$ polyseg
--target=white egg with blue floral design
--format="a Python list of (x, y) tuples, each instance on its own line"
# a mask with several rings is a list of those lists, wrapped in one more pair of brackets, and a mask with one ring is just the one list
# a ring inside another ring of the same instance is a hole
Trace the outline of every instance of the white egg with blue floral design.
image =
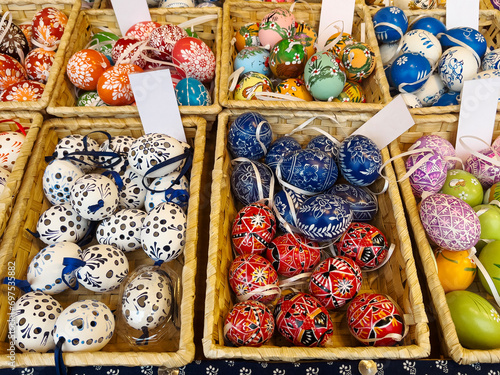
[(477, 73), (479, 67), (478, 62), (472, 51), (464, 47), (456, 46), (450, 48), (443, 53), (439, 61), (437, 70), (447, 88), (452, 91), (461, 91), (465, 81), (473, 78)]
[(487, 52), (483, 58), (481, 66), (481, 70), (485, 71), (488, 70), (495, 69), (500, 69), (500, 48)]
[(80, 168), (68, 161), (56, 159), (49, 163), (45, 169), (43, 177), (43, 190), (46, 197), (52, 205), (70, 203), (70, 191), (76, 180), (84, 175)]
[(111, 245), (125, 252), (130, 252), (141, 248), (141, 244), (140, 235), (143, 223), (147, 215), (144, 211), (136, 209), (124, 209), (117, 212), (110, 217), (102, 221), (97, 228), (96, 233), (96, 239), (99, 244), (107, 245)]
[(422, 87), (413, 93), (420, 101), (424, 107), (431, 106), (439, 100), (446, 90), (445, 86), (439, 74), (432, 74), (427, 80)]

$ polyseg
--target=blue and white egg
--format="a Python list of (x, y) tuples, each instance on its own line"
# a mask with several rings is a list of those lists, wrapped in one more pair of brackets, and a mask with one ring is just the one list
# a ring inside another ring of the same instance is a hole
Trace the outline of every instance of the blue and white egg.
[(406, 15), (400, 8), (393, 6), (388, 6), (380, 9), (373, 17), (373, 23), (377, 40), (382, 43), (387, 43), (399, 41), (406, 32), (408, 28), (408, 20)]
[(448, 91), (443, 94), (433, 105), (434, 106), (440, 106), (457, 105), (459, 104), (460, 96), (460, 92), (458, 91)]
[(379, 176), (379, 169), (382, 165), (382, 155), (376, 144), (372, 140), (365, 136), (361, 135), (351, 135), (341, 143), (339, 157), (339, 164), (343, 176), (350, 184), (358, 186), (367, 186), (374, 182)]
[(247, 158), (251, 160), (257, 160), (261, 158), (265, 155), (271, 144), (273, 134), (270, 124), (263, 116), (256, 112), (246, 112), (235, 119), (231, 124), (229, 128), (227, 141), (229, 151), (234, 158), (241, 157)]
[(82, 300), (73, 303), (63, 310), (57, 319), (54, 330), (54, 340), (56, 343), (63, 339), (64, 341), (61, 348), (63, 352), (91, 352), (100, 350), (108, 343), (114, 334), (115, 326), (115, 321), (112, 311), (103, 303), (96, 300)]
[(445, 93), (446, 89), (444, 84), (440, 76), (436, 73), (429, 76), (429, 77), (422, 87), (412, 93), (420, 100), (424, 107), (432, 106), (436, 102), (438, 101), (441, 96)]
[(42, 213), (37, 223), (37, 232), (41, 241), (48, 245), (55, 244), (59, 242), (65, 241), (77, 243), (79, 241), (84, 238), (89, 229), (90, 221), (79, 215), (72, 207), (69, 203), (66, 204), (54, 205)]
[[(236, 199), (245, 206), (256, 202), (263, 199), (269, 198), (270, 189), (273, 176), (271, 169), (262, 163), (256, 162), (239, 162), (234, 167), (231, 176), (231, 188)], [(259, 193), (259, 185), (261, 186), (262, 196)]]
[(181, 106), (208, 106), (212, 104), (212, 102), (210, 94), (204, 85), (200, 81), (195, 78), (191, 77), (187, 77), (179, 81), (175, 87), (175, 91), (178, 105)]
[[(70, 161), (77, 166), (84, 172), (87, 173), (91, 171), (96, 167), (95, 163), (90, 155), (78, 155), (79, 152), (85, 152), (90, 151), (97, 152), (99, 149), (99, 143), (92, 138), (86, 137), (86, 148), (84, 140), (85, 136), (78, 134), (73, 134), (60, 139), (54, 151), (53, 156), (57, 159), (64, 159), (71, 157)], [(77, 153), (74, 155), (70, 154)]]
[(295, 192), (293, 190), (285, 188), (274, 195), (273, 202), (273, 208), (279, 223), (280, 228), (285, 232), (288, 232), (281, 219), (282, 219), (291, 226), (294, 227), (296, 226), (296, 214), (301, 205), (308, 197), (308, 196)]
[(0, 195), (2, 194), (4, 190), (8, 180), (10, 176), (10, 172), (7, 170), (3, 168), (0, 168)]
[(335, 139), (335, 138), (324, 135), (319, 135), (314, 137), (310, 140), (306, 146), (306, 149), (318, 149), (326, 153), (336, 161), (338, 160), (340, 142)]
[(500, 69), (500, 49), (496, 49), (491, 51), (487, 52), (483, 58), (481, 66), (481, 70), (485, 71), (493, 69), (496, 69), (494, 70)]
[(144, 211), (136, 209), (124, 209), (117, 212), (113, 215), (102, 221), (97, 228), (95, 236), (98, 243), (104, 245), (110, 245), (119, 249), (125, 253), (134, 251), (141, 248), (141, 241), (140, 234), (142, 229), (142, 225), (147, 215)]
[(84, 218), (94, 221), (102, 220), (112, 215), (117, 210), (119, 202), (119, 196), (118, 189), (114, 181), (105, 176), (97, 174), (86, 174), (77, 179), (70, 189), (70, 203), (75, 211)]
[(340, 197), (347, 201), (353, 213), (353, 221), (360, 222), (368, 222), (373, 219), (378, 211), (378, 202), (376, 196), (371, 191), (366, 188), (345, 184), (337, 184), (327, 191), (328, 194), (332, 194)]
[(457, 27), (448, 30), (439, 36), (439, 39), (443, 48), (446, 49), (450, 47), (466, 45), (476, 52), (479, 60), (483, 57), (486, 52), (487, 48), (487, 44), (486, 40), (482, 34), (478, 31), (472, 28), (468, 27)]
[(49, 163), (45, 169), (43, 177), (43, 190), (46, 197), (52, 205), (70, 203), (70, 191), (76, 180), (83, 176), (84, 174), (80, 168), (68, 161), (56, 159)]
[(282, 157), (289, 152), (294, 151), (301, 149), (300, 143), (294, 138), (290, 136), (284, 136), (275, 140), (271, 145), (265, 157), (265, 163), (275, 172), (277, 164)]
[(415, 29), (407, 32), (403, 37), (403, 44), (401, 49), (403, 53), (411, 52), (418, 53), (422, 55), (427, 58), (433, 67), (439, 59), (442, 53), (442, 48), (438, 38), (428, 31), (419, 29)]
[(437, 69), (446, 87), (452, 91), (461, 91), (465, 81), (473, 78), (477, 73), (479, 66), (477, 59), (474, 56), (473, 52), (464, 47), (454, 46), (445, 51), (442, 55), (438, 63), (438, 67)]
[(426, 16), (418, 19), (414, 21), (411, 25), (411, 29), (420, 29), (425, 30), (431, 32), (434, 36), (438, 36), (438, 35), (447, 31), (445, 24), (438, 19), (430, 16)]
[(101, 167), (115, 171), (119, 173), (123, 173), (128, 165), (127, 156), (128, 153), (132, 144), (136, 140), (133, 137), (125, 135), (121, 135), (117, 136), (112, 136), (111, 139), (106, 139), (100, 146), (99, 152), (104, 153), (113, 153), (117, 154), (121, 157), (116, 159), (116, 156), (100, 156), (99, 160), (101, 164)]
[(404, 53), (396, 58), (390, 69), (390, 75), (393, 85), (401, 92), (407, 92), (411, 93), (422, 87), (430, 75), (431, 71), (431, 65), (428, 59), (418, 53), (410, 52), (408, 53)]
[(384, 43), (379, 46), (380, 56), (382, 60), (383, 65), (385, 65), (391, 62), (396, 56), (396, 55), (399, 51), (399, 42), (395, 42), (391, 43)]
[(186, 176), (182, 176), (177, 183), (173, 184), (179, 176), (179, 172), (173, 172), (167, 176), (156, 178), (149, 186), (149, 190), (147, 190), (145, 200), (145, 209), (148, 213), (158, 205), (164, 202), (172, 202), (178, 205), (186, 211), (189, 199), (189, 182)]
[[(65, 257), (80, 259), (80, 247), (74, 243), (68, 242), (59, 242), (59, 243), (45, 247), (37, 253), (28, 266), (27, 276), (27, 280), (33, 290), (40, 291), (51, 295), (59, 293), (69, 288), (62, 280), (64, 269), (63, 261)], [(64, 273), (65, 280), (72, 286), (76, 280), (76, 273), (74, 270), (69, 272)]]
[(141, 209), (144, 207), (147, 190), (144, 184), (144, 177), (138, 173), (129, 166), (126, 169), (121, 178), (123, 185), (122, 189), (119, 192), (119, 208), (128, 208)]
[(401, 96), (405, 102), (408, 108), (419, 108), (423, 107), (423, 105), (421, 101), (417, 97), (414, 93), (402, 93)]
[(235, 71), (241, 68), (245, 69), (240, 73), (242, 74), (250, 72), (255, 72), (269, 76), (271, 72), (269, 66), (269, 58), (270, 54), (269, 51), (263, 48), (254, 46), (250, 46), (244, 48), (239, 52), (235, 58), (234, 63), (234, 69)]

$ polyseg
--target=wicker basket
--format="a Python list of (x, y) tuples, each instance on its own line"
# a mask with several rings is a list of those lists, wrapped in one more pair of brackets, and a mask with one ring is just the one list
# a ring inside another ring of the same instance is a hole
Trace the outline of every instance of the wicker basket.
[[(200, 194), (200, 188), (206, 139), (205, 120), (195, 116), (184, 116), (183, 121), (187, 140), (195, 149), (191, 172), (190, 193), (185, 250), (182, 256), (167, 263), (180, 275), (183, 292), (180, 304), (180, 333), (176, 332), (168, 337), (162, 344), (162, 349), (154, 351), (144, 347), (131, 345), (124, 337), (116, 333), (102, 351), (90, 353), (64, 353), (64, 363), (69, 366), (109, 365), (120, 366), (143, 366), (147, 365), (177, 367), (190, 363), (194, 358), (193, 328), (196, 264), (196, 253), (198, 237), (198, 213)], [(36, 224), (40, 214), (50, 206), (42, 191), (42, 177), (46, 165), (45, 156), (51, 155), (59, 139), (70, 134), (85, 134), (97, 130), (104, 130), (113, 135), (128, 135), (137, 137), (143, 134), (142, 124), (138, 118), (125, 119), (53, 119), (44, 123), (28, 168), (12, 218), (0, 246), (0, 275), (6, 276), (9, 262), (15, 262), (15, 278), (24, 278), (30, 261), (44, 246), (41, 241), (34, 239), (25, 229), (36, 230)], [(113, 310), (118, 306), (118, 290), (102, 294), (91, 292), (82, 287), (75, 291), (70, 290), (54, 296), (64, 307), (80, 299), (99, 299)], [(7, 337), (8, 330), (7, 315), (9, 311), (6, 286), (4, 284), (0, 298), (0, 367), (10, 367), (7, 351), (9, 344)], [(54, 366), (54, 354), (26, 353), (16, 353), (16, 366)], [(139, 265), (154, 263), (143, 251), (138, 250), (127, 254), (131, 271)]]
[[(407, 212), (409, 216), (412, 229), (427, 280), (428, 285), (440, 327), (445, 350), (452, 359), (461, 364), (469, 364), (479, 362), (500, 362), (500, 349), (490, 350), (473, 350), (467, 349), (460, 345), (455, 327), (446, 301), (445, 294), (438, 277), (432, 250), (421, 222), (417, 207), (417, 203), (408, 180), (400, 181), (400, 187)], [(458, 116), (449, 114), (438, 116), (413, 116), (416, 124), (390, 145), (390, 154), (394, 157), (407, 150), (419, 138), (424, 135), (433, 134), (440, 136), (455, 144), (458, 121)], [(495, 306), (493, 298), (489, 296), (477, 279), (468, 289), (488, 299)], [(393, 161), (398, 178), (402, 177), (406, 172), (404, 160), (400, 158)], [(500, 135), (500, 115), (497, 115), (495, 123), (494, 138)]]
[[(12, 119), (20, 123), (26, 129), (26, 138), (10, 176), (3, 191), (0, 195), (0, 236), (2, 235), (7, 225), (8, 220), (12, 213), (12, 209), (23, 179), (34, 144), (43, 121), (43, 117), (39, 114), (34, 112), (0, 112), (0, 120), (7, 119)], [(0, 123), (0, 132), (7, 131), (18, 131), (17, 125), (11, 121), (6, 123)]]
[(51, 97), (62, 65), (64, 60), (64, 55), (80, 9), (80, 0), (59, 0), (55, 1), (43, 0), (0, 0), (2, 14), (8, 10), (12, 15), (12, 21), (16, 24), (27, 23), (31, 23), (34, 15), (42, 9), (46, 7), (53, 7), (59, 9), (68, 16), (68, 22), (61, 40), (55, 55), (54, 60), (47, 83), (45, 84), (45, 88), (41, 98), (36, 101), (29, 101), (17, 102), (13, 101), (7, 102), (0, 102), (0, 111), (21, 111), (25, 110), (34, 111), (43, 111), (48, 105)]
[[(92, 35), (97, 32), (103, 27), (108, 28), (117, 35), (121, 35), (119, 27), (113, 9), (109, 10), (92, 10), (82, 11), (76, 24), (74, 32), (71, 38), (71, 47), (67, 51), (61, 73), (58, 78), (56, 90), (47, 110), (50, 114), (60, 117), (125, 117), (138, 116), (138, 111), (136, 106), (77, 107), (74, 87), (66, 76), (66, 66), (69, 59), (74, 53), (84, 48), (90, 40)], [(213, 104), (209, 106), (179, 106), (181, 115), (200, 115), (210, 121), (214, 121), (221, 108), (218, 102), (218, 91), (220, 71), (221, 39), (222, 25), (220, 21), (222, 12), (220, 8), (192, 8), (188, 9), (182, 8), (171, 8), (167, 9), (150, 9), (152, 20), (163, 24), (167, 23), (178, 24), (197, 17), (209, 14), (218, 15), (217, 19), (208, 22), (194, 27), (198, 35), (214, 52), (217, 61), (215, 78), (213, 82), (214, 88), (212, 98)]]
[[(496, 10), (479, 10), (479, 31), (482, 33), (486, 40), (488, 45), (494, 48), (500, 48), (500, 13)], [(454, 113), (458, 113), (460, 109), (460, 105), (451, 105), (449, 106), (435, 106), (419, 108), (411, 108), (410, 113), (418, 115), (432, 115)], [(446, 14), (446, 9), (423, 10), (408, 11), (404, 11), (408, 18), (409, 24), (418, 18), (424, 16), (431, 16), (445, 22)], [(377, 9), (371, 9), (369, 13), (373, 16), (377, 11)], [(370, 27), (373, 27), (373, 23), (370, 23)], [(387, 82), (385, 75), (383, 79)], [(500, 103), (498, 108), (500, 109)]]
[[(389, 86), (385, 77), (375, 35), (372, 27), (368, 26), (372, 22), (363, 6), (357, 6), (353, 24), (353, 35), (356, 40), (360, 40), (360, 25), (363, 21), (367, 25), (366, 42), (372, 47), (375, 53), (376, 63), (374, 71), (367, 79), (363, 80), (362, 85), (366, 97), (367, 103), (357, 103), (345, 102), (341, 103), (314, 101), (309, 102), (301, 101), (285, 101), (245, 100), (233, 100), (233, 94), (229, 90), (229, 76), (234, 70), (234, 60), (238, 52), (232, 42), (235, 32), (248, 23), (260, 22), (265, 15), (277, 8), (290, 9), (291, 3), (263, 3), (239, 1), (227, 3), (223, 11), (223, 44), (221, 66), (225, 68), (221, 72), (219, 101), (223, 107), (238, 109), (270, 109), (336, 111), (371, 111), (376, 112), (383, 108), (383, 104), (391, 100), (389, 92)], [(293, 13), (297, 21), (303, 21), (316, 29), (318, 28), (321, 10), (321, 4), (306, 4), (296, 3)]]
[[(225, 344), (223, 335), (225, 318), (235, 302), (228, 280), (229, 267), (234, 256), (231, 248), (230, 229), (237, 212), (242, 207), (236, 203), (230, 188), (231, 162), (226, 145), (228, 125), (240, 114), (245, 112), (240, 110), (224, 110), (219, 116), (215, 164), (213, 175), (210, 226), (210, 237), (207, 273), (207, 286), (203, 345), (205, 356), (209, 358), (241, 358), (249, 360), (264, 360), (297, 361), (317, 359), (333, 360), (340, 359), (364, 359), (387, 358), (394, 359), (427, 357), (430, 352), (429, 331), (420, 288), (418, 281), (402, 204), (396, 183), (392, 182), (387, 192), (379, 196), (379, 213), (373, 223), (387, 236), (388, 241), (396, 245), (396, 249), (388, 263), (379, 270), (363, 274), (364, 278), (360, 293), (371, 291), (390, 294), (403, 307), (411, 322), (409, 332), (399, 347), (364, 347), (351, 336), (345, 319), (346, 307), (330, 313), (334, 324), (334, 336), (335, 347), (323, 348), (313, 348), (293, 347), (276, 332), (270, 342), (260, 348), (242, 347), (230, 347)], [(317, 119), (312, 123), (340, 139), (351, 133), (369, 119), (372, 115), (346, 114), (337, 116), (340, 125), (334, 124), (331, 120)], [(274, 111), (260, 111), (272, 126), (275, 136), (282, 136), (313, 115), (313, 112), (301, 112), (278, 114)], [(304, 144), (318, 132), (311, 130), (305, 130), (296, 134), (300, 143)], [(394, 181), (394, 173), (390, 164), (385, 172)], [(389, 151), (385, 148), (383, 152), (384, 159), (388, 159)]]

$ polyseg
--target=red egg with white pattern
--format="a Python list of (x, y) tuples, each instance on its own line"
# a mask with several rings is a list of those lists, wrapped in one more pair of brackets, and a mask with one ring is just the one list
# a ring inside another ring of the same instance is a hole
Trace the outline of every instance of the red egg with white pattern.
[(152, 31), (162, 25), (157, 22), (153, 21), (143, 21), (135, 24), (129, 28), (125, 35), (128, 37), (132, 37), (139, 40), (144, 41), (148, 40)]
[(84, 49), (75, 53), (68, 61), (66, 72), (67, 75), (72, 84), (81, 89), (88, 91), (92, 91), (96, 90), (98, 81), (102, 74), (111, 66), (109, 61), (105, 55), (93, 49)]
[(35, 101), (40, 100), (42, 96), (45, 88), (45, 84), (35, 81), (29, 80), (25, 80), (13, 84), (5, 89), (0, 95), (0, 101), (6, 102), (7, 101)]
[(149, 52), (144, 50), (144, 48), (148, 41), (142, 41), (135, 38), (126, 36), (121, 38), (116, 41), (112, 49), (111, 54), (112, 59), (115, 64), (133, 64), (138, 66), (143, 69), (146, 65), (147, 61), (143, 56), (149, 56)]
[(50, 70), (53, 64), (55, 56), (55, 52), (53, 51), (46, 50), (42, 48), (37, 48), (28, 53), (25, 60), (25, 68), (27, 72), (29, 79), (45, 83), (47, 82), (50, 72)]
[(56, 49), (58, 46), (63, 35), (68, 19), (66, 15), (60, 10), (53, 7), (47, 7), (40, 10), (32, 19), (32, 43), (39, 47), (46, 46), (44, 47)]
[(32, 42), (32, 25), (30, 21), (29, 23), (25, 23), (21, 24), (18, 25), (21, 30), (25, 36), (27, 40), (29, 47), (30, 51), (33, 47)]
[(97, 90), (98, 94), (105, 103), (111, 105), (130, 105), (135, 101), (134, 96), (128, 75), (132, 73), (139, 73), (144, 71), (141, 68), (133, 64), (121, 64), (111, 67), (102, 74), (98, 81)]
[(188, 37), (188, 33), (183, 29), (178, 26), (170, 24), (166, 24), (152, 31), (147, 44), (148, 46), (157, 49), (151, 52), (153, 58), (157, 58), (161, 60), (168, 61), (172, 61), (172, 52), (175, 45), (179, 40), (183, 38)]
[(207, 44), (198, 38), (190, 37), (186, 37), (177, 41), (172, 51), (172, 62), (177, 65), (177, 69), (183, 78), (188, 77), (192, 77), (197, 79), (204, 84), (210, 83), (215, 77), (216, 60), (214, 54)]
[(0, 132), (0, 168), (5, 169), (11, 172), (18, 157), (20, 153), (21, 149), (26, 137), (25, 135), (19, 132), (10, 131)]
[(27, 74), (25, 68), (18, 61), (11, 57), (7, 55), (0, 53), (0, 90), (4, 90), (11, 85), (27, 79)]

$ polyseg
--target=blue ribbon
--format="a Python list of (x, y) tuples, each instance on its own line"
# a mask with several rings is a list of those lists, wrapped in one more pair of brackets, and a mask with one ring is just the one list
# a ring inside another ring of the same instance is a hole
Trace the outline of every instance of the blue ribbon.
[(21, 290), (22, 292), (27, 293), (33, 291), (30, 285), (27, 280), (22, 280), (9, 277), (6, 277), (2, 279), (1, 283), (4, 284), (8, 285), (12, 285), (12, 281), (13, 282), (15, 286)]
[(74, 258), (66, 257), (63, 260), (63, 265), (65, 266), (62, 271), (61, 276), (61, 277), (63, 281), (67, 286), (73, 290), (77, 290), (79, 286), (78, 280), (76, 278), (76, 282), (74, 286), (71, 286), (66, 279), (65, 275), (69, 274), (82, 267), (85, 266), (86, 262), (78, 258)]
[(56, 375), (67, 375), (67, 372), (66, 367), (63, 360), (63, 356), (62, 345), (63, 345), (65, 341), (65, 337), (60, 337), (56, 345), (54, 353), (55, 353), (55, 359)]
[(165, 262), (162, 260), (158, 260), (154, 262), (154, 266), (160, 266)]
[(144, 326), (141, 329), (143, 333), (136, 341), (136, 344), (139, 345), (147, 345), (149, 340), (149, 333), (148, 328)]
[(34, 232), (27, 228), (25, 230), (29, 233), (35, 238), (40, 238), (40, 233), (39, 235), (38, 231), (36, 231)]
[(104, 201), (101, 199), (99, 199), (98, 203), (94, 205), (89, 206), (89, 210), (91, 213), (95, 213), (100, 209), (104, 207)]
[(165, 191), (165, 199), (169, 202), (176, 200), (180, 203), (177, 204), (182, 207), (186, 207), (188, 203), (189, 199), (189, 193), (187, 190), (183, 189), (172, 189), (171, 187)]
[(102, 172), (102, 175), (107, 177), (110, 176), (112, 177), (115, 182), (117, 186), (119, 191), (120, 191), (123, 189), (124, 185), (123, 180), (118, 172), (110, 170), (109, 170)]
[(81, 240), (77, 242), (78, 247), (83, 247), (87, 245), (92, 242), (94, 234), (95, 231), (99, 223), (100, 222), (94, 221), (90, 221), (89, 227), (85, 235)]

